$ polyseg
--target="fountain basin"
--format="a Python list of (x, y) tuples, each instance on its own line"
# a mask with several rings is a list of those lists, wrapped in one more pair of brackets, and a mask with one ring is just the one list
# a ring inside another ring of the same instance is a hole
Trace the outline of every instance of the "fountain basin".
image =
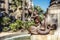
[(7, 38), (3, 39), (6, 40), (31, 40), (30, 35), (31, 34), (28, 34), (24, 35), (19, 35)]

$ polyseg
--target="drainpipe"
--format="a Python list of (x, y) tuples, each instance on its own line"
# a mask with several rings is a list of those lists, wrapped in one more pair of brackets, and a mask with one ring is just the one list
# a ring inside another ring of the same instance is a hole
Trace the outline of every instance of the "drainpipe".
[(23, 1), (22, 6), (23, 7), (22, 10), (22, 20), (25, 21), (25, 0), (21, 0)]
[(5, 0), (5, 11), (8, 15), (9, 11), (8, 13), (9, 6), (8, 8), (9, 4), (8, 1), (10, 0)]

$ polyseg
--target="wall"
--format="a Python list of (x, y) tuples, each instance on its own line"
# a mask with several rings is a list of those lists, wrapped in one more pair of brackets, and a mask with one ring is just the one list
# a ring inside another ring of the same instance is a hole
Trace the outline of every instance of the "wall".
[(60, 36), (58, 35), (32, 35), (31, 38), (31, 40), (60, 40)]

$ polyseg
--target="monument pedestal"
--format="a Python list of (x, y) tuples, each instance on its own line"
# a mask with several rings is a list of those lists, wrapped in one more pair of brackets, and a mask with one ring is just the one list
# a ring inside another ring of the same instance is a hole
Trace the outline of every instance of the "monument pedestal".
[(58, 25), (57, 29), (55, 33), (55, 35), (60, 35), (60, 10), (56, 11), (58, 12)]
[[(56, 25), (57, 23), (57, 30), (55, 30), (54, 35), (60, 35), (60, 2), (59, 4), (60, 1), (58, 0), (51, 0), (50, 7), (49, 5), (48, 12), (49, 16), (53, 16), (50, 18), (56, 18), (57, 20)], [(54, 20), (53, 19), (53, 21), (54, 21)]]

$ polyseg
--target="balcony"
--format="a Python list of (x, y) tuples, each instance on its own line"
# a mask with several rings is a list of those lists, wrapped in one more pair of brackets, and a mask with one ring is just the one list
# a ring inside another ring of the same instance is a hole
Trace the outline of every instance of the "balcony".
[(13, 13), (13, 10), (11, 9), (7, 10), (10, 12), (8, 13)]
[(0, 0), (0, 3), (5, 3), (5, 1), (4, 0)]
[(5, 11), (5, 8), (1, 8), (0, 6), (0, 9), (1, 11)]
[(15, 5), (13, 1), (8, 3), (10, 4), (8, 5)]
[(16, 4), (10, 3), (8, 4), (10, 5), (14, 5)]

